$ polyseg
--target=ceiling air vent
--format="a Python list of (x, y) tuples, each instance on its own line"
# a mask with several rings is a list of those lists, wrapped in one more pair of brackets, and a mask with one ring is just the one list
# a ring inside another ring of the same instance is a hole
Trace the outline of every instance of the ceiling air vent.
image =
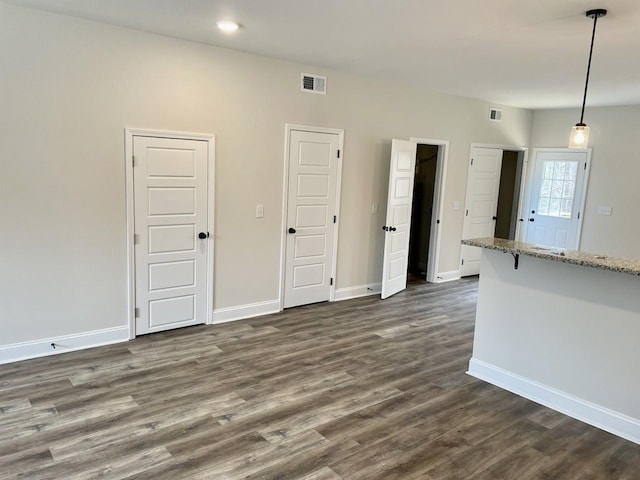
[(321, 94), (326, 94), (326, 77), (322, 76), (314, 75), (310, 74), (302, 73), (301, 78), (301, 90), (305, 92)]
[(498, 122), (502, 120), (502, 110), (494, 108), (491, 108), (490, 111), (489, 119), (492, 121), (496, 121)]

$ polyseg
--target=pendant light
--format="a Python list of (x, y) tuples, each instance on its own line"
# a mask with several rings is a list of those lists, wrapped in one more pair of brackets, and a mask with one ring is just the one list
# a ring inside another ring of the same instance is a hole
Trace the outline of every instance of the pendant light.
[(592, 57), (596, 28), (597, 20), (599, 17), (603, 17), (607, 14), (607, 10), (603, 9), (594, 9), (586, 12), (586, 16), (593, 19), (593, 28), (591, 42), (585, 86), (581, 113), (580, 122), (575, 125), (571, 130), (569, 145), (569, 148), (586, 148), (588, 143), (589, 133), (589, 127), (584, 122), (584, 113), (586, 101), (589, 78)]

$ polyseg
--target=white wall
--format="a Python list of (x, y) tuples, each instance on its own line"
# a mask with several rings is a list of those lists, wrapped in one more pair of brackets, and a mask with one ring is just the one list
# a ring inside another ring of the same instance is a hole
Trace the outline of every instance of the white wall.
[[(640, 190), (637, 185), (640, 174), (640, 161), (638, 161), (637, 140), (640, 130), (640, 106), (621, 106), (617, 107), (587, 108), (585, 115), (585, 121), (590, 127), (589, 145), (592, 149), (591, 169), (584, 216), (581, 245), (581, 250), (598, 253), (635, 258), (640, 258), (640, 223), (637, 210), (640, 205)], [(579, 110), (547, 110), (535, 111), (531, 141), (531, 147), (567, 147), (570, 128), (579, 120), (580, 114)], [(613, 208), (612, 216), (598, 215), (598, 206), (609, 206)]]
[[(2, 224), (0, 268), (0, 345), (124, 325), (126, 321), (124, 127), (216, 134), (215, 308), (222, 308), (277, 299), (278, 292), (285, 122), (346, 129), (337, 287), (342, 288), (380, 282), (380, 277), (390, 138), (416, 136), (451, 140), (442, 241), (441, 271), (458, 270), (463, 210), (453, 211), (453, 200), (464, 202), (468, 158), (471, 142), (527, 146), (533, 117), (530, 111), (505, 107), (502, 124), (487, 121), (489, 103), (419, 90), (102, 24), (0, 4), (0, 176), (0, 209)], [(300, 93), (299, 84), (301, 71), (328, 74), (328, 96)], [(265, 204), (265, 219), (255, 219), (255, 204)], [(371, 215), (371, 203), (379, 204), (378, 215)]]

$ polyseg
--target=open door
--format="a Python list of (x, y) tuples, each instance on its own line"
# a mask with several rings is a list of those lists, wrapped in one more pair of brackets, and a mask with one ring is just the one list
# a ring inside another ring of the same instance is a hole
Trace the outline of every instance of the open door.
[(410, 228), (417, 145), (417, 142), (393, 139), (391, 155), (387, 207), (386, 222), (383, 228), (385, 232), (385, 240), (381, 297), (384, 299), (405, 289), (407, 284), (407, 276)]
[[(503, 150), (498, 148), (472, 147), (467, 187), (467, 194), (465, 214), (463, 226), (463, 239), (467, 239), (487, 237), (494, 237), (500, 182)], [(463, 245), (461, 249), (461, 276), (479, 275), (482, 249)]]

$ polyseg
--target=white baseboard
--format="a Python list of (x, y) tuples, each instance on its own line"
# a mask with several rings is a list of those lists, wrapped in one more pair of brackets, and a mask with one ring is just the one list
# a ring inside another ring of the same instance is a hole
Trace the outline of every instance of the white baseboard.
[(455, 270), (457, 271), (453, 271), (443, 272), (437, 273), (435, 279), (433, 283), (440, 283), (458, 280), (459, 279), (461, 278), (461, 271), (459, 270)]
[(617, 412), (539, 383), (477, 359), (472, 358), (469, 363), (468, 374), (569, 416), (640, 445), (640, 420)]
[(338, 289), (335, 292), (335, 301), (338, 301), (350, 299), (357, 298), (370, 295), (379, 295), (381, 291), (381, 283), (373, 283), (375, 284), (370, 284), (344, 288)]
[[(129, 340), (129, 330), (127, 326), (117, 327), (80, 333), (76, 334), (56, 337), (0, 346), (0, 364), (9, 363), (22, 360), (63, 353), (121, 342), (125, 342)], [(55, 343), (55, 348), (51, 345)]]
[(271, 301), (259, 302), (255, 303), (231, 307), (216, 309), (213, 312), (213, 324), (224, 323), (232, 321), (255, 317), (265, 315), (276, 313), (280, 311), (280, 300), (273, 300)]

